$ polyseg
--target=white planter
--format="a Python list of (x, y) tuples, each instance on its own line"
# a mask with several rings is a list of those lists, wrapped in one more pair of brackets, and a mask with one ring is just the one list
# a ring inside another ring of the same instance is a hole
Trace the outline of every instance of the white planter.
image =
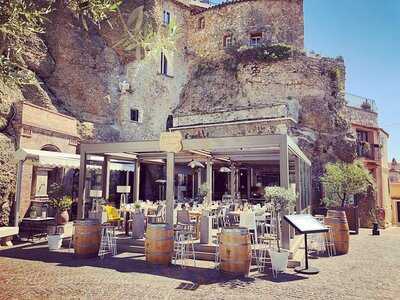
[(54, 234), (56, 235), (48, 235), (48, 246), (49, 250), (57, 250), (61, 248), (62, 242), (62, 235), (58, 234)]
[(273, 251), (269, 251), (269, 254), (271, 259), (272, 269), (277, 272), (282, 272), (286, 270), (288, 262), (289, 252), (284, 250), (281, 250), (281, 252)]

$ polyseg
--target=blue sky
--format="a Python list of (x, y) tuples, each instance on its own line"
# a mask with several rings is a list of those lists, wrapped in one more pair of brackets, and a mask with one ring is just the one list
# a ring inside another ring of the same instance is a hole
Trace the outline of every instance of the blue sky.
[(389, 143), (389, 160), (393, 157), (400, 159), (400, 0), (304, 0), (305, 42), (305, 47), (322, 55), (335, 57), (340, 55), (344, 57), (346, 68), (346, 92), (375, 99), (378, 109), (380, 126), (390, 134)]

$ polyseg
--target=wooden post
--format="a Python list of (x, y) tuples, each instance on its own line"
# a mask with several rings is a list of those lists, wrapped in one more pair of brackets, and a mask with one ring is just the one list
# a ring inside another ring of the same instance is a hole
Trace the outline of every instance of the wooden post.
[(78, 201), (78, 208), (77, 219), (84, 219), (84, 203), (85, 199), (86, 179), (86, 154), (85, 152), (81, 150), (80, 157), (80, 165), (79, 180)]
[(213, 164), (211, 159), (208, 159), (207, 161), (206, 174), (206, 179), (208, 192), (206, 198), (206, 202), (207, 204), (211, 204), (212, 203), (213, 195), (212, 197), (213, 187), (213, 173), (212, 164)]
[(17, 171), (16, 184), (15, 202), (14, 213), (14, 226), (17, 227), (19, 226), (19, 212), (21, 199), (22, 187), (22, 180), (24, 160), (20, 160), (18, 163)]
[(137, 158), (135, 166), (134, 189), (134, 201), (139, 201), (140, 193), (140, 160), (138, 159)]
[(102, 168), (102, 194), (104, 199), (108, 199), (109, 197), (109, 191), (110, 173), (110, 161), (109, 156), (104, 156), (104, 158)]
[(169, 225), (173, 226), (173, 222), (174, 200), (174, 156), (175, 156), (173, 152), (167, 152), (167, 163), (166, 190), (166, 221)]
[[(289, 159), (288, 142), (287, 137), (285, 134), (282, 138), (280, 145), (280, 186), (289, 189)], [(282, 227), (281, 228), (281, 242), (282, 248), (290, 250), (290, 233), (289, 224), (283, 220), (283, 215), (289, 213), (286, 210), (281, 217), (282, 222), (281, 223)]]
[(230, 176), (230, 191), (232, 198), (233, 199), (235, 195), (235, 182), (236, 170), (234, 165), (231, 165), (230, 167), (231, 171)]

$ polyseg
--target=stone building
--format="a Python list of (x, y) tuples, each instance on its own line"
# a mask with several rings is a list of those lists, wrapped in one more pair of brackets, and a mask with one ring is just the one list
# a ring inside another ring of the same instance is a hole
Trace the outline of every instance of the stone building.
[(369, 170), (375, 179), (376, 185), (376, 190), (370, 202), (368, 196), (364, 199), (359, 199), (358, 203), (360, 210), (360, 225), (363, 227), (371, 227), (371, 222), (369, 215), (369, 210), (373, 207), (380, 207), (384, 212), (385, 217), (381, 225), (387, 226), (392, 223), (392, 206), (389, 191), (388, 147), (387, 142), (389, 134), (379, 127), (377, 109), (374, 101), (366, 98), (357, 96), (350, 94), (346, 94), (348, 118), (351, 123), (351, 128), (356, 139), (356, 147), (357, 159), (361, 160), (366, 168)]
[[(342, 58), (329, 58), (304, 52), (304, 21), (302, 0), (238, 0), (211, 6), (203, 1), (189, 0), (124, 0), (120, 7), (120, 13), (110, 16), (111, 27), (105, 23), (99, 28), (91, 24), (86, 31), (79, 18), (60, 1), (55, 1), (44, 35), (32, 37), (32, 46), (25, 59), (28, 67), (37, 78), (33, 84), (20, 88), (2, 88), (0, 117), (1, 125), (9, 123), (12, 102), (23, 100), (76, 119), (79, 138), (84, 141), (121, 141), (158, 139), (162, 131), (180, 129), (186, 138), (272, 134), (289, 134), (312, 161), (313, 196), (314, 206), (318, 205), (321, 192), (319, 180), (326, 162), (339, 160), (352, 161), (356, 156), (356, 143), (346, 116), (345, 83), (345, 66)], [(132, 34), (141, 34), (153, 24), (164, 33), (172, 21), (176, 23), (179, 33), (168, 43), (174, 45), (167, 50), (149, 53), (136, 46), (126, 47), (127, 27)], [(1, 139), (18, 149), (17, 135), (9, 126)], [(155, 167), (143, 172), (152, 177), (158, 172)]]

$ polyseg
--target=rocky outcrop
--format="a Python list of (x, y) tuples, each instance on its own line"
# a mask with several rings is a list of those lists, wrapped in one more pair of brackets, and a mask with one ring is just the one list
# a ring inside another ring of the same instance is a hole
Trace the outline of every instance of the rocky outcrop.
[[(328, 162), (337, 160), (352, 161), (355, 157), (355, 146), (353, 138), (349, 131), (350, 127), (346, 117), (346, 103), (344, 97), (344, 87), (345, 73), (344, 64), (341, 59), (332, 59), (317, 57), (310, 57), (298, 50), (290, 50), (286, 55), (280, 50), (281, 55), (265, 56), (265, 52), (255, 49), (245, 55), (241, 54), (239, 48), (238, 53), (234, 53), (221, 60), (203, 62), (199, 61), (194, 67), (191, 75), (181, 94), (181, 104), (175, 111), (175, 117), (185, 116), (185, 121), (190, 123), (188, 119), (195, 118), (199, 115), (219, 112), (220, 122), (238, 108), (253, 108), (263, 105), (269, 105), (281, 103), (298, 111), (290, 113), (298, 117), (297, 123), (291, 124), (286, 131), (296, 140), (300, 147), (312, 161), (312, 171), (314, 199), (319, 199), (319, 179), (323, 172), (324, 165)], [(218, 135), (233, 135), (226, 125), (227, 130), (225, 134), (218, 127)], [(208, 127), (206, 135), (215, 136)], [(278, 132), (275, 124), (270, 123), (275, 128), (272, 132)], [(245, 130), (243, 134), (250, 134), (252, 130)], [(265, 129), (263, 134), (268, 134), (269, 130)]]

